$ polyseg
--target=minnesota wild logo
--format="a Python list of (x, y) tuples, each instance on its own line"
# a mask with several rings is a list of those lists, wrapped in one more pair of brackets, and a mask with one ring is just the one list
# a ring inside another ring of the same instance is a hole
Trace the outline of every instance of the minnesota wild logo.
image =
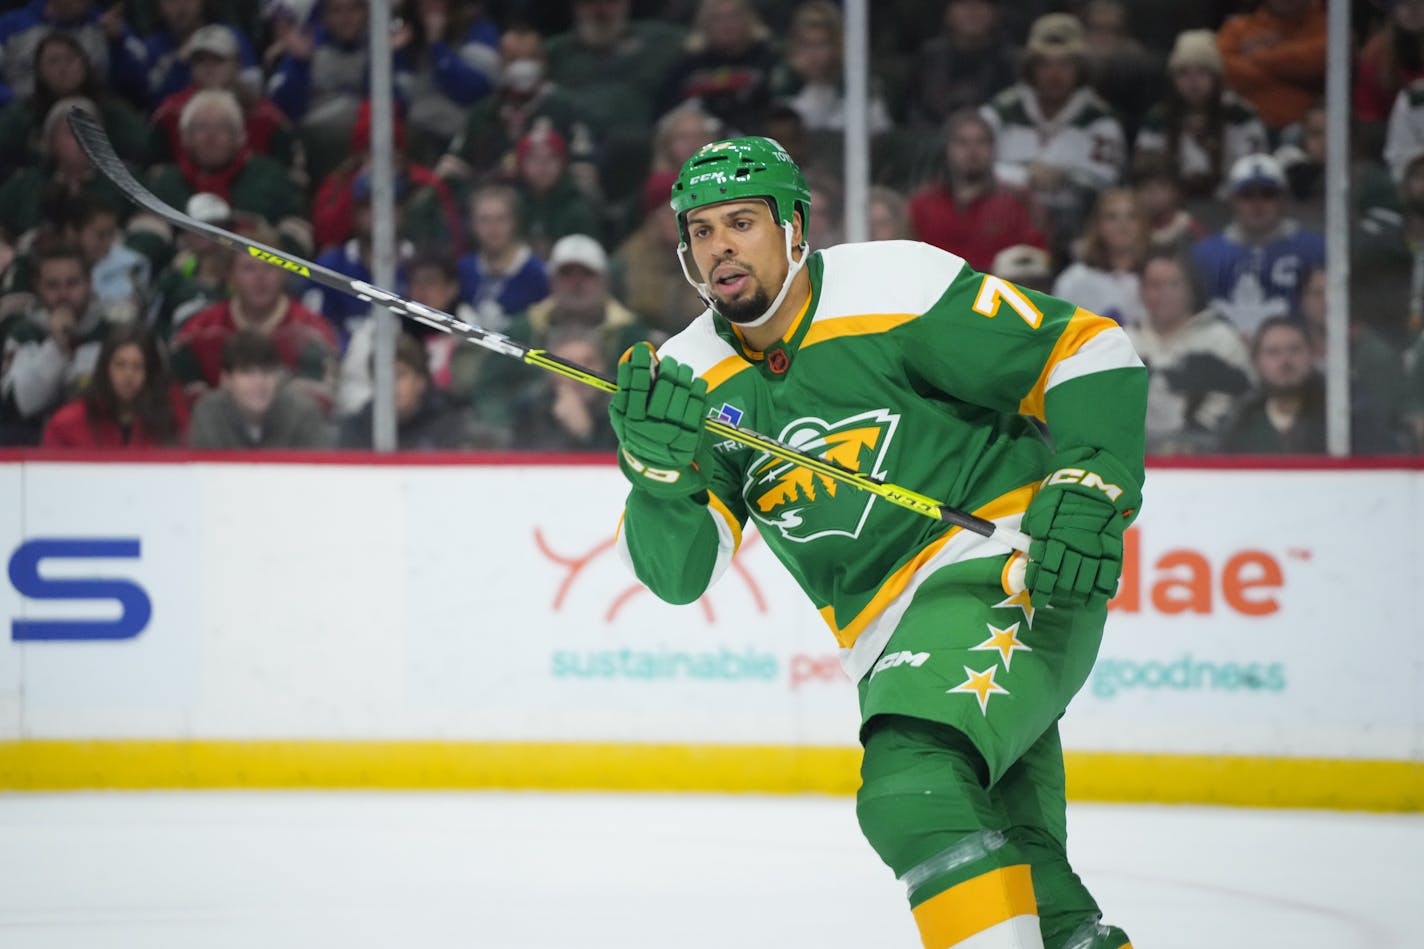
[[(876, 496), (844, 485), (802, 467), (762, 454), (749, 469), (743, 493), (748, 500), (753, 514), (761, 524), (777, 528), (786, 541), (807, 542), (830, 535), (859, 536)], [(862, 413), (833, 423), (814, 417), (799, 418), (784, 427), (778, 439), (800, 450), (830, 460), (854, 472), (864, 471), (875, 477), (885, 477), (882, 466), (900, 417), (883, 408)]]

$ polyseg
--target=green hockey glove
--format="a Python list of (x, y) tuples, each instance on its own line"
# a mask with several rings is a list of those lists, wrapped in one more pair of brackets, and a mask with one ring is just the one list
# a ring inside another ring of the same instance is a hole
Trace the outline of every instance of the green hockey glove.
[(1141, 504), (1141, 486), (1124, 464), (1105, 452), (1080, 451), (1060, 453), (1050, 462), (1050, 471), (1024, 515), (1021, 528), (1033, 538), (1024, 578), (1034, 606), (1074, 607), (1102, 605), (1115, 594), (1122, 569), (1123, 535)]
[(618, 389), (609, 405), (610, 419), (620, 444), (619, 462), (624, 473), (636, 487), (664, 497), (690, 496), (706, 489), (707, 477), (696, 461), (705, 441), (703, 423), (708, 411), (706, 380), (694, 377), (691, 367), (668, 358), (658, 361), (651, 344), (640, 343), (632, 347), (619, 363), (616, 378)]

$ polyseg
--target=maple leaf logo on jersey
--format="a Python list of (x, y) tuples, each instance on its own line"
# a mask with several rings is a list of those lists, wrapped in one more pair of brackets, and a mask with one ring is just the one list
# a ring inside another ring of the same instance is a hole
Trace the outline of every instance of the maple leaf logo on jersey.
[[(743, 493), (748, 500), (753, 516), (763, 524), (777, 528), (785, 540), (807, 542), (831, 535), (858, 537), (876, 497), (805, 468), (762, 454), (750, 468)], [(900, 418), (886, 409), (876, 409), (832, 423), (812, 416), (795, 420), (784, 428), (778, 440), (809, 454), (821, 457), (852, 471), (865, 472), (880, 479), (885, 476), (882, 465)]]

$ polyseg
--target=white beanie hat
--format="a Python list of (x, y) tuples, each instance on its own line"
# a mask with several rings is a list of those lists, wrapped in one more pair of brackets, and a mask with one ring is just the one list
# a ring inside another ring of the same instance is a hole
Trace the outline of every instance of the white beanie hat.
[(1169, 69), (1173, 70), (1189, 65), (1203, 67), (1219, 75), (1223, 74), (1224, 68), (1214, 31), (1205, 29), (1183, 31), (1178, 35), (1168, 61)]

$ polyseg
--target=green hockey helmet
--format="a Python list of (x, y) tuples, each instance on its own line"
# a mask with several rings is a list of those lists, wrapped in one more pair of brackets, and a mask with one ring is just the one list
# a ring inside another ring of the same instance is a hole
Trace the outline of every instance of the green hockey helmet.
[(685, 162), (672, 186), (670, 204), (676, 215), (681, 243), (688, 244), (685, 213), (697, 208), (738, 199), (766, 199), (774, 217), (780, 225), (791, 225), (796, 210), (801, 212), (804, 243), (809, 239), (810, 191), (803, 174), (784, 148), (772, 138), (752, 136), (714, 142), (704, 146)]

